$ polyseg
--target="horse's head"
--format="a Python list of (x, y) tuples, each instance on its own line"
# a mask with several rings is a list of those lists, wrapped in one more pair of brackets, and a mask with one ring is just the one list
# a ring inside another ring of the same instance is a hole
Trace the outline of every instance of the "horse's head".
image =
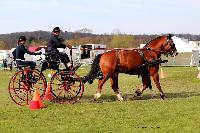
[(170, 34), (164, 37), (167, 38), (164, 40), (166, 40), (163, 44), (163, 49), (162, 47), (163, 51), (163, 54), (166, 56), (171, 55), (173, 57), (177, 55), (178, 55), (178, 53), (172, 38), (173, 36), (174, 35)]
[(166, 37), (166, 35), (164, 36), (160, 36), (152, 40), (144, 46), (151, 49), (152, 50), (157, 51), (155, 52), (159, 55), (164, 54), (166, 56), (171, 55), (173, 57), (177, 55), (178, 54), (174, 43), (172, 37), (174, 36), (171, 34), (167, 35)]

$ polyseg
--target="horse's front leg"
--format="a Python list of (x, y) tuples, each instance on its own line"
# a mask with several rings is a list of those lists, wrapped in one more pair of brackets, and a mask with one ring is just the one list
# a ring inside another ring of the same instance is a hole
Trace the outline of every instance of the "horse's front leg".
[(164, 100), (164, 94), (161, 88), (161, 86), (159, 80), (159, 76), (158, 72), (156, 73), (152, 76), (155, 84), (156, 84), (156, 86), (160, 93), (160, 97)]

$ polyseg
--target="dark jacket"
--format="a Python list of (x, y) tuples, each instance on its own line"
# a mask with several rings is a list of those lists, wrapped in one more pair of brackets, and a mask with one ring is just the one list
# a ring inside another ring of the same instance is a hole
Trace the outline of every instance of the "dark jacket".
[(32, 55), (38, 55), (38, 53), (35, 53), (31, 52), (27, 49), (26, 49), (24, 45), (20, 44), (21, 45), (18, 45), (14, 51), (12, 53), (14, 60), (17, 59), (25, 60), (24, 56), (25, 54), (26, 53)]
[(3, 64), (6, 64), (7, 63), (7, 59), (3, 59)]
[(49, 43), (48, 41), (47, 52), (60, 52), (56, 49), (59, 48), (66, 48), (66, 45), (62, 43), (58, 37), (59, 36), (55, 36), (53, 34), (50, 38)]

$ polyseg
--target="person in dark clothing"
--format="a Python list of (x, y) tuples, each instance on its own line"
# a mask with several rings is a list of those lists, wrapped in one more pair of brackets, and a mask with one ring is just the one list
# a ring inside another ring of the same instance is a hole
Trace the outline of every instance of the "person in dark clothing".
[(32, 61), (25, 61), (25, 56), (24, 58), (25, 53), (32, 55), (39, 55), (42, 53), (35, 53), (31, 52), (27, 49), (26, 48), (24, 45), (26, 42), (26, 37), (24, 36), (20, 36), (18, 41), (18, 45), (14, 51), (12, 52), (14, 60), (16, 60), (17, 67), (19, 65), (25, 65), (30, 66), (30, 69), (33, 70), (35, 69), (36, 63)]
[(62, 43), (61, 39), (59, 37), (61, 31), (59, 27), (55, 27), (52, 32), (52, 34), (48, 43), (47, 49), (46, 51), (54, 61), (57, 61), (61, 60), (61, 62), (65, 65), (66, 69), (67, 70), (69, 71), (70, 69), (68, 65), (67, 65), (70, 61), (70, 60), (67, 54), (65, 53), (63, 53), (59, 52), (57, 48), (63, 48), (65, 49), (66, 47), (71, 48), (71, 46), (69, 45), (66, 46), (66, 45)]
[(7, 59), (3, 59), (3, 66), (6, 70), (7, 68)]
[(12, 62), (13, 64), (12, 58), (9, 53), (8, 55), (8, 66), (10, 69), (11, 72), (12, 70)]

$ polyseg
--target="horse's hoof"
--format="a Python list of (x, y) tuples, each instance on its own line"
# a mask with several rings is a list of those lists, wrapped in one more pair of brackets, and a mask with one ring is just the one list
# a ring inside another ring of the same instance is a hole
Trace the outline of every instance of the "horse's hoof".
[(98, 99), (96, 95), (94, 95), (94, 101), (98, 101), (96, 100)]
[(95, 101), (100, 98), (101, 94), (102, 93), (97, 93), (95, 94), (94, 95), (94, 101)]
[(164, 101), (164, 96), (165, 98), (164, 94), (160, 94), (160, 96)]
[(122, 102), (123, 100), (123, 96), (122, 98), (121, 94), (117, 94), (117, 99)]
[(122, 102), (123, 100), (123, 98), (120, 98), (119, 101)]
[(142, 93), (138, 90), (134, 92), (138, 95), (136, 96), (140, 96)]

